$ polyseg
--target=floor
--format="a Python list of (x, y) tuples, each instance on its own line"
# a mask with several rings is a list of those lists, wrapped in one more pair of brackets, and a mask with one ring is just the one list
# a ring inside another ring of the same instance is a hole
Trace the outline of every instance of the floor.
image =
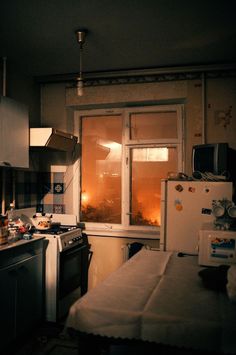
[(15, 343), (10, 345), (6, 351), (0, 354), (3, 355), (78, 355), (77, 344), (77, 339), (74, 337), (68, 335), (65, 331), (63, 322), (59, 324), (51, 323), (45, 323), (41, 325), (24, 339), (20, 339)]
[[(81, 344), (79, 348), (78, 337), (72, 334), (69, 334), (65, 329), (63, 321), (59, 323), (45, 323), (41, 325), (24, 339), (20, 339), (17, 343), (10, 344), (6, 351), (0, 351), (0, 355), (78, 355), (87, 354), (88, 348), (86, 347), (81, 353)], [(185, 349), (180, 349), (164, 347), (158, 347), (158, 352), (156, 347), (152, 348), (151, 344), (130, 343), (124, 344), (123, 342), (119, 343), (119, 338), (118, 341), (109, 347), (103, 346), (101, 347), (97, 347), (97, 343), (90, 344), (92, 351), (91, 355), (168, 355), (199, 355), (199, 352)], [(212, 352), (211, 355), (215, 355)]]
[[(6, 352), (1, 352), (1, 355), (79, 355), (78, 346), (78, 338), (69, 333), (65, 329), (64, 324), (62, 321), (60, 324), (50, 323), (45, 323), (43, 324), (25, 339), (21, 339), (17, 344), (10, 344), (13, 346), (11, 348), (9, 347)], [(122, 345), (113, 345), (109, 348), (103, 347), (92, 347), (92, 355), (146, 355), (146, 352), (141, 351), (140, 347), (129, 347)], [(84, 350), (82, 353), (87, 355), (87, 349), (84, 353)], [(150, 353), (149, 355), (154, 355)]]

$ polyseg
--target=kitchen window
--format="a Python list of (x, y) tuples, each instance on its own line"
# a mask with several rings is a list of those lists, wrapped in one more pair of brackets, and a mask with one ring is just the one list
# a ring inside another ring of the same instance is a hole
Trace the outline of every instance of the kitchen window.
[(80, 170), (80, 196), (79, 201), (80, 221), (85, 222), (87, 227), (95, 227), (115, 229), (157, 229), (160, 225), (161, 187), (161, 179), (166, 178), (169, 172), (182, 171), (183, 143), (183, 109), (181, 105), (169, 105), (167, 106), (154, 106), (108, 110), (92, 110), (78, 112), (76, 119), (82, 147)]

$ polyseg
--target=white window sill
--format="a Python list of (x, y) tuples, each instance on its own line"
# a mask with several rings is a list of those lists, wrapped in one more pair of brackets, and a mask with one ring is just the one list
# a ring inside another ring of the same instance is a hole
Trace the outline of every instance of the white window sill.
[(133, 239), (151, 239), (158, 240), (160, 239), (160, 235), (159, 231), (154, 232), (152, 231), (148, 231), (122, 230), (118, 230), (108, 229), (110, 230), (103, 229), (105, 230), (99, 229), (91, 229), (87, 228), (86, 227), (85, 232), (88, 236), (108, 237), (130, 238)]

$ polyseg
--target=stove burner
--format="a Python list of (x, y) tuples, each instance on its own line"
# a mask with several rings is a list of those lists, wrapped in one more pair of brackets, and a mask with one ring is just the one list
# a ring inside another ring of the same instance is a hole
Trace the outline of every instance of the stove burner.
[(78, 228), (76, 226), (72, 226), (64, 225), (54, 224), (56, 225), (52, 225), (50, 229), (40, 230), (35, 229), (35, 233), (40, 234), (58, 235), (60, 235), (67, 232), (72, 231)]

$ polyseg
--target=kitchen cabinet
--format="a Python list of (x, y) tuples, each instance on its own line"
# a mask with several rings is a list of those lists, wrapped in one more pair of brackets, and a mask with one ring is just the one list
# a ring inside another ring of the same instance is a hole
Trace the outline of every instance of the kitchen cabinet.
[(0, 96), (0, 164), (13, 167), (24, 168), (29, 168), (29, 123), (28, 110), (25, 105), (5, 96)]
[(44, 278), (43, 272), (44, 268), (44, 250), (43, 239), (35, 241), (6, 250), (0, 251), (0, 283), (1, 287), (0, 300), (0, 351), (17, 339), (28, 334), (34, 327), (42, 321), (43, 317), (43, 300)]

